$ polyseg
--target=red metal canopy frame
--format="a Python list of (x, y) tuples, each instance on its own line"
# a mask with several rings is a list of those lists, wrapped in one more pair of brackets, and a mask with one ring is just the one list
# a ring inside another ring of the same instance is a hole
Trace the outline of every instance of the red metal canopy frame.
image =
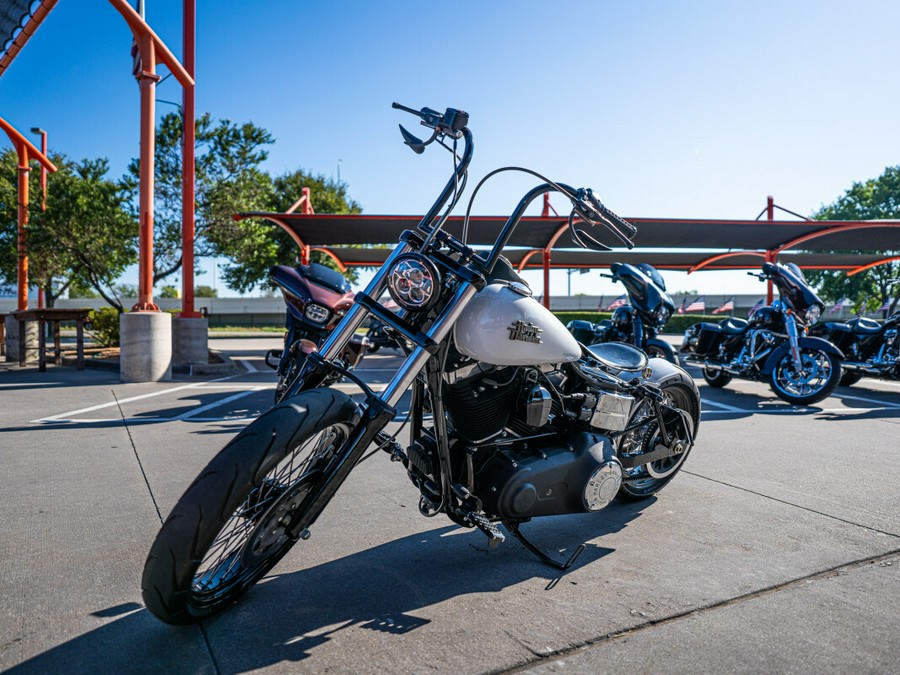
[[(686, 271), (750, 269), (767, 260), (793, 261), (805, 269), (841, 269), (853, 274), (900, 258), (881, 254), (839, 254), (832, 251), (863, 250), (897, 251), (900, 247), (900, 220), (862, 221), (763, 221), (627, 218), (638, 227), (635, 250), (606, 253), (564, 250), (574, 247), (564, 218), (550, 215), (546, 209), (541, 217), (525, 217), (510, 241), (510, 247), (524, 247), (517, 251), (507, 250), (506, 254), (520, 270), (538, 266), (532, 261), (537, 257), (544, 272), (544, 303), (549, 303), (549, 269), (606, 266), (613, 260), (637, 257), (662, 269), (681, 269)], [(248, 212), (235, 215), (235, 219), (262, 218), (284, 229), (307, 257), (310, 250), (321, 250), (337, 261), (340, 267), (379, 264), (371, 249), (338, 248), (350, 244), (393, 244), (402, 230), (415, 227), (420, 216), (337, 215)], [(492, 245), (506, 217), (472, 217), (469, 226), (469, 245)], [(450, 217), (445, 228), (456, 233), (461, 230), (462, 217)], [(566, 260), (558, 266), (553, 263), (553, 251)], [(806, 253), (792, 250), (802, 245)], [(681, 257), (672, 259), (674, 249)]]

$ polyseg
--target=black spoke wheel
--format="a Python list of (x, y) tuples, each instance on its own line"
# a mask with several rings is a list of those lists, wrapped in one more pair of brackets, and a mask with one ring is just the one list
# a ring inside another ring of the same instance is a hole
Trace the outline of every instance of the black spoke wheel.
[(271, 409), (243, 430), (202, 471), (175, 506), (157, 536), (146, 561), (142, 581), (143, 600), (150, 611), (165, 622), (176, 624), (191, 623), (229, 607), (261, 578), (304, 536), (314, 515), (309, 510), (312, 495), (328, 476), (344, 451), (357, 413), (356, 405), (343, 393), (328, 389), (317, 389), (300, 395)]
[[(652, 462), (624, 470), (622, 485), (617, 496), (621, 500), (630, 501), (644, 499), (657, 493), (670, 482), (682, 467), (691, 449), (693, 437), (669, 439), (675, 443), (680, 443), (685, 448), (683, 452)], [(659, 426), (655, 416), (648, 416), (648, 421), (643, 427), (632, 432), (630, 437), (623, 439), (623, 447), (619, 450), (632, 454), (638, 452), (652, 452), (661, 441)], [(700, 411), (698, 402), (685, 386), (674, 384), (663, 388), (663, 392), (669, 405), (686, 412), (690, 423), (689, 437), (694, 434)]]
[(841, 377), (841, 360), (829, 353), (821, 350), (801, 347), (799, 351), (800, 359), (799, 369), (795, 364), (790, 352), (785, 353), (772, 370), (770, 376), (770, 386), (776, 395), (783, 400), (794, 405), (809, 405), (822, 400), (831, 394), (838, 384)]

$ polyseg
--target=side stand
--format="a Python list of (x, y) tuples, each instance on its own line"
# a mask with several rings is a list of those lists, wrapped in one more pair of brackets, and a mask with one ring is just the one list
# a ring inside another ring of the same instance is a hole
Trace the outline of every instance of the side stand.
[(583, 543), (579, 545), (570, 557), (567, 562), (563, 563), (559, 562), (540, 549), (526, 538), (519, 528), (519, 523), (514, 521), (503, 521), (503, 525), (531, 552), (543, 562), (548, 565), (562, 571), (569, 569), (585, 549), (587, 547)]

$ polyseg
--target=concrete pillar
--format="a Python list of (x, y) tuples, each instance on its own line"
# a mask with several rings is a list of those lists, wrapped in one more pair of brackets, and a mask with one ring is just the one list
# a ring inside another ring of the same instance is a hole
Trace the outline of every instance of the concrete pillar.
[(173, 319), (172, 338), (173, 365), (178, 366), (206, 365), (209, 361), (208, 352), (208, 320), (204, 318), (185, 318), (177, 317)]
[(152, 312), (137, 311), (120, 314), (120, 377), (123, 382), (144, 382), (170, 380), (172, 375), (172, 315), (166, 312)]
[[(5, 316), (5, 337), (6, 341), (5, 354), (6, 362), (19, 363), (19, 321), (15, 319), (12, 315)], [(39, 344), (38, 321), (25, 321), (25, 329), (26, 363), (38, 363), (38, 350)]]

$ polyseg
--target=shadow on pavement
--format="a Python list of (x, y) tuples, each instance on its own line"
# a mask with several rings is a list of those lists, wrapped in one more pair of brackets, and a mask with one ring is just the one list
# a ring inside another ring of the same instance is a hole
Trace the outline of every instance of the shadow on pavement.
[[(312, 656), (315, 649), (349, 630), (369, 630), (391, 635), (405, 635), (432, 622), (415, 613), (462, 595), (496, 593), (531, 579), (547, 579), (544, 592), (550, 594), (557, 583), (565, 583), (566, 575), (540, 563), (510, 536), (496, 551), (489, 551), (482, 533), (449, 525), (390, 542), (307, 569), (268, 576), (245, 596), (241, 603), (224, 614), (205, 621), (203, 632), (198, 626), (174, 627), (163, 624), (134, 602), (96, 610), (92, 616), (118, 619), (40, 654), (12, 668), (8, 673), (85, 672), (244, 672), (283, 662), (300, 662)], [(621, 530), (656, 500), (650, 499), (637, 503), (612, 505), (601, 513), (537, 519), (522, 529), (550, 554), (566, 545), (565, 558), (579, 543)], [(615, 551), (590, 542), (572, 569), (584, 567)], [(287, 558), (296, 564), (303, 542)]]

